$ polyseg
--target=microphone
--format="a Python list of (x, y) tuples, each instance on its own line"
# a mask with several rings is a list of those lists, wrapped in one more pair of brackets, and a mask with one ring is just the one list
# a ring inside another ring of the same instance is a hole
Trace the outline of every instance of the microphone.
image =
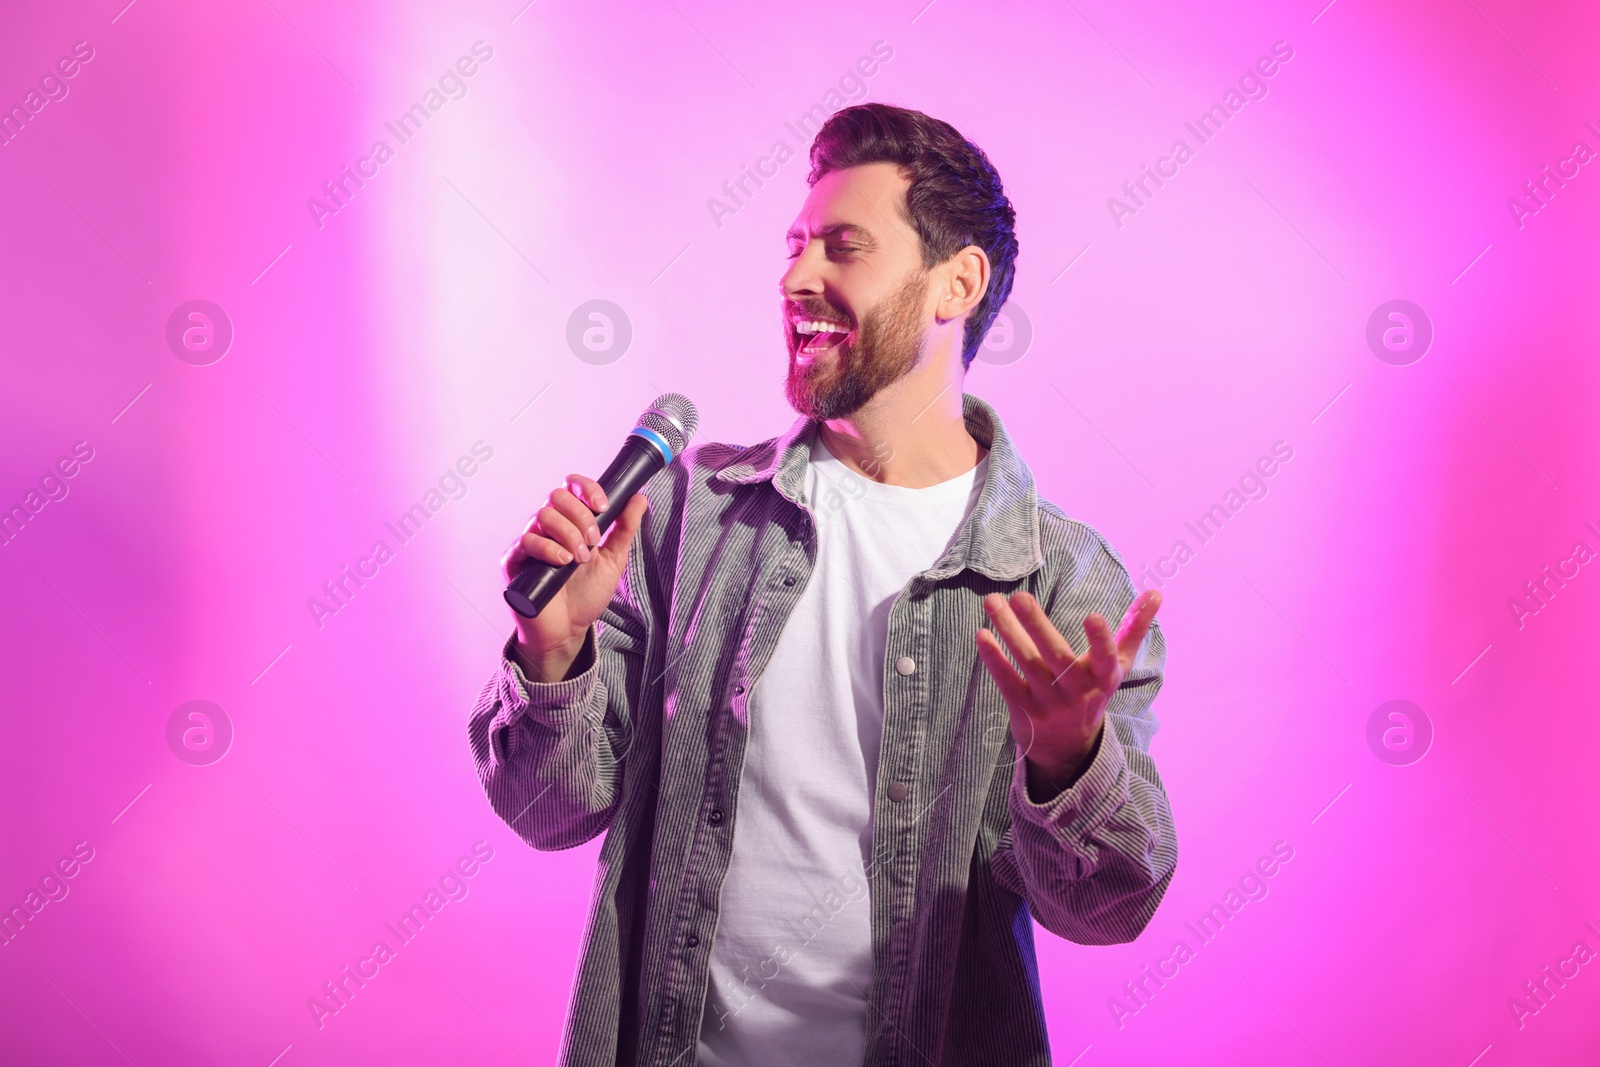
[[(692, 401), (679, 393), (661, 394), (641, 416), (616, 457), (597, 480), (607, 496), (608, 506), (596, 515), (595, 522), (603, 535), (636, 492), (684, 450), (698, 427), (698, 413)], [(577, 559), (560, 567), (530, 558), (504, 591), (505, 600), (521, 617), (535, 618), (579, 567)]]

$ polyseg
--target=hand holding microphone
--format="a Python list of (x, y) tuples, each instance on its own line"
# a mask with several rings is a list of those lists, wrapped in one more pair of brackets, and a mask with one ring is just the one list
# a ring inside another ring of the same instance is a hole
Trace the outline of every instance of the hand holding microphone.
[(589, 629), (609, 605), (627, 564), (628, 552), (648, 504), (638, 490), (685, 448), (697, 427), (697, 413), (691, 401), (678, 394), (664, 394), (642, 415), (617, 456), (599, 479), (569, 474), (565, 485), (554, 490), (501, 563), (509, 584), (504, 597), (516, 612), (517, 652), (539, 682), (561, 682), (581, 651)]

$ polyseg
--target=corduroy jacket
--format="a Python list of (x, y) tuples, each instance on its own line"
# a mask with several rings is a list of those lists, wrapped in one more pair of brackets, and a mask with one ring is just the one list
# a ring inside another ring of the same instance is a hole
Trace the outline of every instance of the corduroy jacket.
[[(1076, 651), (1086, 648), (1082, 620), (1097, 611), (1115, 626), (1136, 594), (1123, 563), (1099, 533), (1038, 498), (1034, 482), (990, 405), (968, 394), (963, 401), (967, 429), (990, 453), (977, 505), (942, 559), (908, 582), (891, 608), (883, 678), (884, 714), (868, 876), (874, 954), (866, 1065), (1045, 1065), (1051, 1058), (1033, 945), (1033, 921), (1069, 941), (1092, 946), (1130, 941), (1148, 924), (1175, 870), (1177, 851), (1169, 800), (1147, 747), (1158, 725), (1150, 706), (1164, 678), (1165, 642), (1156, 624), (1106, 711), (1106, 725), (1087, 768), (1073, 785), (1042, 804), (1031, 800), (1003, 698), (977, 656), (973, 634), (988, 623), (980, 601), (989, 592), (1031, 591)], [(817, 424), (802, 417), (782, 436), (748, 448), (715, 443), (695, 446), (648, 482), (649, 503), (617, 593), (590, 635), (569, 680), (530, 682), (507, 645), (469, 720), (469, 740), (489, 803), (535, 849), (564, 849), (606, 834), (560, 1056), (567, 1067), (627, 1064), (685, 1067), (695, 1062), (722, 882), (729, 865), (753, 690), (812, 571), (816, 550), (814, 509), (840, 504), (804, 498), (805, 472)]]

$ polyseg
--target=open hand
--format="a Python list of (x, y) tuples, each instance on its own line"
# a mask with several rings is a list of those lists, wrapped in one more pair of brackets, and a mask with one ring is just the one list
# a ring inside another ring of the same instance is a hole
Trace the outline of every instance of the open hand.
[[(1145, 590), (1130, 605), (1114, 638), (1105, 617), (1092, 613), (1083, 620), (1088, 649), (1076, 655), (1035, 598), (1025, 591), (1007, 598), (997, 593), (985, 597), (984, 607), (1000, 636), (984, 628), (975, 634), (979, 655), (1007, 702), (1012, 734), (1019, 751), (1027, 760), (1028, 792), (1037, 799), (1052, 796), (1071, 785), (1087, 766), (1102, 727), (1105, 707), (1123, 680), (1151, 626), (1162, 599), (1159, 591)], [(1001, 638), (1021, 671), (1013, 667), (1001, 645)]]

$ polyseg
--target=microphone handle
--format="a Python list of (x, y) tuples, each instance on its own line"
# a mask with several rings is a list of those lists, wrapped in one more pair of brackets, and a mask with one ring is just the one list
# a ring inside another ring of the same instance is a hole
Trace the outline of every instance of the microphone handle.
[[(667, 463), (658, 446), (636, 433), (630, 435), (614, 460), (597, 480), (606, 494), (608, 506), (596, 515), (595, 521), (602, 534), (606, 532), (634, 494), (640, 490)], [(529, 558), (504, 591), (505, 601), (520, 615), (527, 618), (536, 617), (563, 586), (580, 564), (576, 561), (560, 566)]]

